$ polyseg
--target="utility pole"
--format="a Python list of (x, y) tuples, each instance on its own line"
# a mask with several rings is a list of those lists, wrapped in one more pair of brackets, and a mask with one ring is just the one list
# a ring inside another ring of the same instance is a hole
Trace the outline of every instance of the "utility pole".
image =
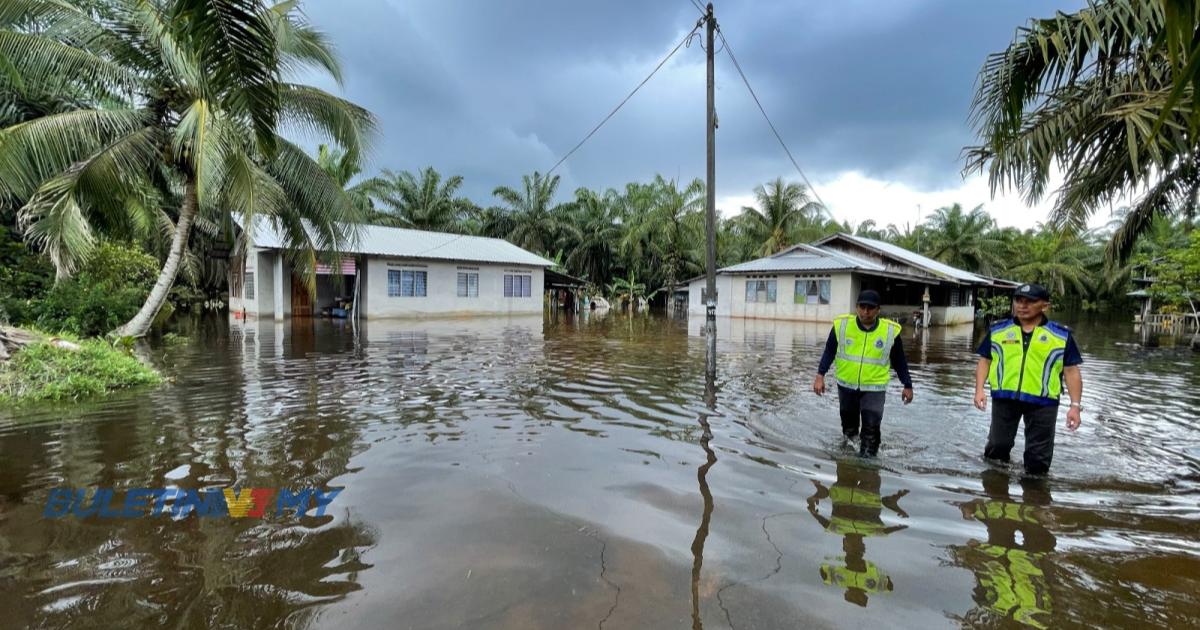
[(715, 197), (715, 138), (716, 120), (714, 86), (715, 82), (714, 65), (714, 33), (716, 25), (713, 4), (708, 2), (705, 19), (706, 23), (707, 89), (707, 113), (706, 124), (707, 146), (706, 201), (706, 289), (704, 298), (708, 325), (715, 327), (715, 317), (717, 300), (716, 279), (716, 220)]

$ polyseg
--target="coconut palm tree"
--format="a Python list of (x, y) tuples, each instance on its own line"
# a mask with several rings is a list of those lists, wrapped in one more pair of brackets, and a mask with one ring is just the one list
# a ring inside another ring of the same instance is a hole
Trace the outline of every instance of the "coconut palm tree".
[(385, 170), (383, 178), (388, 182), (390, 190), (379, 199), (390, 208), (392, 215), (400, 225), (416, 229), (449, 232), (462, 232), (472, 203), (456, 194), (463, 184), (463, 176), (456, 175), (443, 179), (441, 174), (431, 166), (420, 170), (416, 175), (406, 170), (396, 174)]
[(765, 256), (776, 253), (802, 240), (814, 240), (824, 235), (830, 218), (826, 209), (810, 198), (807, 188), (802, 184), (794, 182), (784, 182), (781, 177), (764, 185), (755, 186), (754, 192), (758, 207), (743, 207), (741, 213), (735, 218), (740, 230), (758, 246), (756, 255)]
[(1001, 266), (1002, 256), (999, 250), (1000, 243), (991, 235), (995, 222), (981, 205), (966, 213), (959, 203), (949, 206), (937, 209), (927, 222), (928, 232), (928, 243), (924, 245), (924, 254), (953, 266), (970, 271), (992, 274)]
[(511, 227), (504, 236), (517, 245), (532, 251), (547, 251), (559, 240), (562, 231), (575, 229), (563, 221), (563, 209), (553, 202), (559, 183), (559, 176), (545, 177), (538, 172), (522, 177), (523, 188), (520, 192), (507, 186), (499, 186), (492, 193), (506, 206), (502, 209), (506, 214)]
[(0, 6), (0, 81), (39, 93), (67, 95), (74, 105), (0, 129), (0, 197), (21, 202), (20, 221), (26, 238), (48, 255), (61, 275), (67, 275), (89, 256), (96, 240), (92, 224), (131, 205), (177, 198), (171, 245), (158, 278), (141, 310), (117, 334), (143, 336), (164, 302), (175, 279), (194, 223), (200, 219), (228, 225), (236, 215), (249, 230), (258, 216), (273, 222), (285, 239), (294, 267), (313, 285), (316, 253), (337, 251), (353, 238), (353, 208), (338, 183), (298, 146), (280, 134), (282, 128), (328, 136), (353, 155), (361, 154), (373, 120), (365, 110), (316, 88), (286, 81), (301, 71), (320, 70), (340, 80), (340, 69), (324, 36), (309, 25), (291, 1), (270, 7), (261, 0), (114, 0), (95, 13), (58, 0), (5, 0)]
[(1005, 50), (989, 55), (981, 70), (971, 115), (980, 144), (967, 148), (966, 171), (987, 172), (993, 190), (1015, 187), (1032, 203), (1047, 194), (1052, 176), (1060, 171), (1064, 179), (1051, 218), (1056, 225), (1082, 230), (1092, 215), (1123, 198), (1133, 201), (1122, 225), (1113, 234), (1106, 251), (1110, 260), (1124, 260), (1156, 217), (1177, 214), (1194, 215), (1200, 184), (1200, 157), (1193, 114), (1199, 104), (1188, 75), (1197, 73), (1197, 64), (1181, 65), (1181, 60), (1193, 57), (1198, 5), (1189, 2), (1181, 12), (1175, 0), (1092, 0), (1082, 10), (1034, 20), (1021, 29)]

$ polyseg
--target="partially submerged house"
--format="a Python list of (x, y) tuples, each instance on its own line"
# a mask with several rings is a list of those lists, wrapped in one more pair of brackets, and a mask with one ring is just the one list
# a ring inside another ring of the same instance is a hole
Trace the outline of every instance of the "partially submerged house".
[(238, 317), (281, 318), (322, 315), (347, 316), (357, 309), (361, 317), (370, 318), (542, 313), (544, 273), (554, 263), (501, 239), (369, 225), (357, 226), (357, 236), (343, 248), (340, 265), (317, 264), (315, 296), (308, 291), (288, 262), (284, 237), (269, 220), (258, 218), (246, 241), (246, 247), (230, 266), (230, 312)]
[[(798, 244), (776, 254), (719, 269), (717, 276), (717, 316), (828, 322), (836, 315), (854, 311), (856, 297), (862, 289), (878, 290), (882, 298), (882, 316), (910, 322), (919, 315), (927, 325), (949, 325), (973, 322), (979, 290), (1010, 291), (1016, 284), (966, 272), (889, 243), (843, 233), (839, 233), (811, 244)], [(704, 315), (703, 290), (706, 283), (704, 276), (688, 282), (687, 302), (689, 315)]]

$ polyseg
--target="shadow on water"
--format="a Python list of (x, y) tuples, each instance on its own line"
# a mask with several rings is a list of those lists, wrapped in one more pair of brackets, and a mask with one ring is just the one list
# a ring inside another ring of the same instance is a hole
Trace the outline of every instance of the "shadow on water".
[[(473, 628), (782, 627), (1196, 626), (1200, 621), (1200, 508), (1199, 369), (1187, 348), (1145, 348), (1129, 326), (1084, 321), (1075, 326), (1085, 361), (1085, 423), (1077, 433), (1059, 432), (1051, 477), (1031, 484), (1014, 471), (991, 471), (979, 460), (988, 418), (971, 407), (974, 349), (983, 331), (972, 326), (904, 333), (918, 395), (913, 405), (887, 407), (879, 460), (862, 463), (841, 442), (835, 401), (808, 392), (828, 326), (751, 320), (718, 320), (716, 337), (704, 337), (700, 321), (584, 312), (577, 317), (365, 322), (357, 331), (343, 322), (188, 322), (183, 346), (152, 345), (147, 353), (175, 384), (121, 395), (97, 404), (0, 411), (0, 607), (13, 627), (237, 626)], [(120, 499), (133, 487), (311, 487), (341, 490), (327, 516), (247, 518), (42, 518), (49, 489), (113, 487)]]

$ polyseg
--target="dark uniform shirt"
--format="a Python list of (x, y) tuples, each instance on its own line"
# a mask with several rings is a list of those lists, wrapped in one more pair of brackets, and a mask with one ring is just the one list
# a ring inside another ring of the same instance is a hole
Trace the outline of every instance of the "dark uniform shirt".
[[(1063, 358), (1063, 366), (1068, 367), (1080, 365), (1084, 362), (1072, 334), (1068, 333)], [(982, 358), (992, 360), (991, 335), (990, 333), (983, 338), (977, 352)], [(1023, 346), (1026, 351), (1032, 338), (1033, 331), (1026, 332), (1022, 329)], [(1048, 318), (1043, 315), (1041, 326), (1049, 322)], [(1015, 325), (1020, 326), (1019, 320), (1014, 317), (1012, 320)]]
[[(905, 354), (902, 345), (901, 337), (896, 337), (890, 352), (889, 359), (892, 367), (895, 371), (899, 380), (905, 388), (912, 388), (912, 382)], [(819, 375), (825, 375), (832, 365), (835, 359), (839, 345), (834, 330), (831, 328), (818, 369)], [(864, 327), (859, 323), (860, 329), (869, 332), (874, 330), (878, 325), (877, 319), (875, 325), (869, 328)]]

